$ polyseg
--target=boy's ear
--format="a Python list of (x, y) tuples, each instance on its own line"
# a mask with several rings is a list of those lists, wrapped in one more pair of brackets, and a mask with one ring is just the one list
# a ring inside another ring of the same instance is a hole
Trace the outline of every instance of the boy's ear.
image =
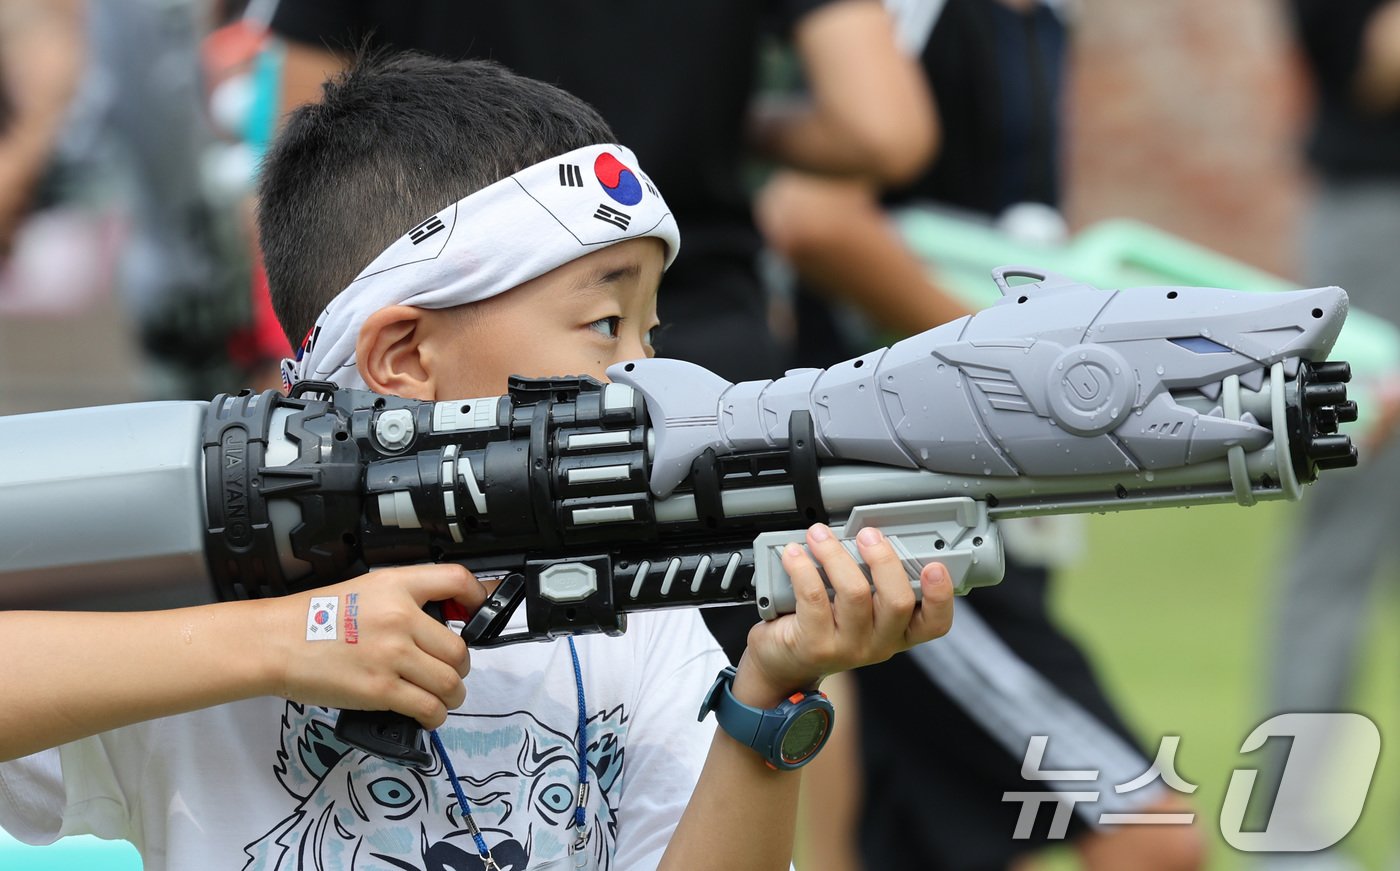
[(369, 388), (374, 392), (414, 399), (434, 399), (434, 387), (421, 345), (427, 332), (423, 309), (397, 304), (372, 313), (361, 328), (356, 343), (356, 356), (359, 373)]

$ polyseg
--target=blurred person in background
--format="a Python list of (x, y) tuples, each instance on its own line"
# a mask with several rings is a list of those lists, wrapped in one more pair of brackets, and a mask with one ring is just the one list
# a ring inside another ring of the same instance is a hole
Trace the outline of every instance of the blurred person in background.
[[(317, 98), (324, 78), (346, 67), (354, 49), (414, 49), (451, 58), (491, 58), (521, 74), (557, 84), (592, 104), (642, 161), (665, 194), (686, 239), (678, 259), (667, 273), (660, 305), (659, 355), (690, 360), (734, 382), (777, 377), (789, 365), (784, 350), (771, 334), (758, 262), (762, 242), (752, 218), (742, 165), (753, 152), (791, 166), (889, 184), (907, 181), (921, 171), (933, 147), (935, 132), (930, 100), (916, 65), (895, 50), (892, 24), (882, 5), (872, 0), (708, 0), (599, 6), (571, 3), (463, 5), (452, 0), (329, 4), (307, 0), (280, 0), (271, 27), (286, 43), (283, 109)], [(790, 40), (811, 84), (809, 100), (755, 103), (759, 40), (773, 30)], [(753, 607), (705, 609), (705, 620), (735, 663), (758, 616)]]
[[(84, 4), (78, 0), (15, 0), (0, 5), (0, 326), (7, 334), (17, 328), (10, 322), (18, 317), (50, 318), (81, 309), (111, 290), (119, 223), (112, 211), (93, 199), (74, 196), (75, 181), (69, 154), (84, 83), (88, 78), (90, 48)], [(62, 374), (50, 376), (53, 364), (26, 377), (0, 380), (3, 409), (46, 407)], [(28, 395), (18, 398), (20, 383)]]
[(41, 181), (49, 165), (86, 61), (81, 0), (11, 0), (0, 6), (0, 257), (10, 253), (16, 233), (25, 216), (33, 210)]
[(205, 160), (216, 137), (208, 120), (205, 84), (201, 68), (200, 41), (213, 5), (204, 0), (88, 0), (94, 54), (92, 119), (95, 151), (116, 180), (129, 221), (120, 267), (122, 293), (135, 318), (151, 366), (151, 387), (158, 396), (201, 399), (240, 386), (245, 373), (230, 360), (230, 340), (250, 320), (248, 239), (239, 221), (237, 200), (224, 197), (208, 183)]
[[(1051, 844), (1048, 808), (1041, 810), (1029, 838), (1014, 838), (1023, 805), (1005, 798), (1007, 792), (1099, 792), (1099, 801), (1077, 803), (1069, 834), (1084, 866), (1091, 869), (1192, 869), (1204, 864), (1204, 844), (1196, 827), (1179, 825), (1097, 825), (1099, 814), (1186, 811), (1187, 807), (1158, 780), (1120, 795), (1113, 787), (1137, 781), (1152, 766), (1117, 713), (1077, 644), (1052, 623), (1048, 610), (1051, 564), (1067, 555), (1056, 528), (1033, 534), (1015, 521), (1003, 524), (1010, 559), (1003, 584), (970, 592), (948, 637), (849, 675), (858, 690), (859, 730), (839, 730), (806, 777), (822, 786), (805, 790), (807, 838), (802, 871), (851, 871), (856, 868), (973, 871), (1024, 867), (1034, 852)], [(962, 304), (942, 291), (900, 237), (883, 209), (934, 205), (993, 220), (1003, 216), (1064, 232), (1055, 208), (1060, 200), (1060, 104), (1068, 36), (1060, 3), (1029, 0), (890, 0), (903, 48), (921, 60), (940, 113), (940, 151), (928, 173), (882, 195), (868, 184), (827, 180), (790, 172), (775, 175), (760, 196), (757, 215), (768, 242), (793, 265), (802, 286), (796, 299), (800, 365), (824, 367), (866, 350), (874, 341), (844, 345), (845, 330), (829, 301), (851, 305), (884, 330), (912, 334), (968, 313)], [(1096, 770), (1097, 780), (1035, 781), (1021, 774), (1031, 735), (1049, 736), (1040, 769)], [(828, 680), (828, 692), (849, 692)]]
[[(0, 243), (15, 247), (0, 296), (15, 312), (72, 315), (114, 285), (140, 333), (150, 364), (140, 375), (143, 396), (202, 398), (237, 385), (241, 377), (229, 364), (224, 342), (247, 317), (246, 251), (238, 235), (231, 204), (211, 196), (201, 165), (211, 136), (206, 120), (198, 44), (207, 4), (199, 0), (8, 0), (0, 6), (0, 61), (13, 114), (6, 139), (16, 145), (16, 159), (0, 161)], [(86, 273), (75, 265), (92, 262)]]
[[(662, 318), (659, 353), (698, 363), (733, 381), (779, 375), (786, 363), (770, 338), (756, 264), (761, 242), (752, 222), (741, 166), (751, 146), (785, 163), (825, 172), (842, 172), (888, 182), (907, 180), (922, 168), (932, 144), (932, 115), (915, 66), (888, 52), (893, 37), (886, 13), (872, 0), (799, 0), (616, 4), (602, 7), (562, 2), (529, 5), (377, 2), (331, 4), (300, 0), (281, 0), (271, 28), (288, 42), (283, 108), (316, 98), (325, 76), (341, 69), (358, 47), (419, 50), (449, 58), (492, 58), (518, 73), (556, 83), (594, 105), (648, 167), (686, 234), (686, 247), (666, 279)], [(769, 105), (751, 114), (758, 40), (769, 25), (791, 37), (814, 84), (810, 104)]]
[(212, 28), (201, 42), (201, 55), (211, 121), (218, 139), (208, 147), (203, 163), (209, 187), (235, 214), (249, 264), (250, 304), (247, 321), (228, 338), (230, 358), (245, 375), (247, 386), (256, 391), (283, 387), (279, 364), (293, 352), (275, 316), (255, 227), (255, 186), (259, 166), (277, 128), (282, 52), (268, 32), (268, 22), (277, 0), (218, 0), (211, 10)]
[[(1289, 0), (1301, 57), (1313, 84), (1315, 108), (1304, 151), (1316, 182), (1300, 228), (1301, 278), (1304, 286), (1338, 285), (1346, 289), (1353, 305), (1400, 326), (1400, 155), (1400, 3), (1395, 0)], [(1395, 529), (1400, 520), (1400, 453), (1385, 424), (1360, 452), (1362, 464), (1357, 473), (1326, 477), (1314, 484), (1303, 505), (1301, 525), (1281, 563), (1277, 617), (1271, 642), (1268, 714), (1346, 710), (1352, 695), (1358, 645), (1366, 637), (1376, 578), (1383, 558), (1397, 556)], [(1276, 741), (1268, 776), (1277, 784), (1286, 758), (1291, 785), (1272, 806), (1270, 825), (1305, 830), (1327, 807), (1327, 759), (1290, 758), (1289, 748)], [(1359, 868), (1337, 849), (1307, 856), (1276, 855), (1262, 862), (1263, 868)], [(1379, 398), (1393, 411), (1396, 398), (1393, 385), (1380, 385)]]

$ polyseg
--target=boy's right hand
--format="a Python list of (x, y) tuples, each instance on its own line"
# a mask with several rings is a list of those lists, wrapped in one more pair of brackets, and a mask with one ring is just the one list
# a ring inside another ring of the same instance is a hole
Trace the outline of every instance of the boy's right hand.
[[(265, 619), (263, 624), (269, 691), (300, 703), (355, 710), (392, 710), (414, 718), (427, 728), (437, 728), (465, 698), (464, 680), (470, 667), (467, 645), (458, 635), (422, 610), (429, 601), (455, 600), (473, 613), (485, 600), (486, 590), (467, 569), (457, 564), (425, 564), (377, 570), (343, 583), (295, 595), (263, 600)], [(310, 599), (336, 596), (338, 625), (335, 640), (306, 640)], [(348, 594), (356, 594), (358, 632), (355, 644), (347, 641), (342, 620)]]
[[(950, 574), (942, 564), (928, 563), (920, 573), (921, 598), (917, 600), (910, 586), (905, 565), (888, 538), (875, 528), (863, 529), (856, 539), (862, 560), (869, 569), (869, 578), (826, 524), (818, 523), (807, 530), (807, 551), (795, 543), (784, 549), (782, 560), (796, 596), (796, 612), (752, 627), (734, 684), (734, 695), (748, 704), (770, 707), (796, 690), (812, 686), (825, 675), (883, 661), (904, 650), (947, 633), (952, 625), (954, 593)], [(835, 595), (830, 595), (818, 569), (819, 563)]]

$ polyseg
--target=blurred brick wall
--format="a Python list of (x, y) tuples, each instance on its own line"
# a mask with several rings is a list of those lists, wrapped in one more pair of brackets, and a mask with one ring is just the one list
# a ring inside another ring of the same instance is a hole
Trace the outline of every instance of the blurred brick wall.
[(1298, 72), (1282, 0), (1079, 0), (1068, 103), (1067, 210), (1075, 227), (1113, 216), (1134, 217), (1283, 275), (1293, 275), (1292, 241), (1298, 209), (1305, 190), (1298, 155), (1298, 137), (1307, 114), (1307, 89)]

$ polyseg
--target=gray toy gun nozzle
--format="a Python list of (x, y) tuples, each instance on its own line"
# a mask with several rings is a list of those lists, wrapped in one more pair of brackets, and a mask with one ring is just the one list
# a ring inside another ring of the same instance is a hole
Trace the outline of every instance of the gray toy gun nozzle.
[[(1348, 310), (1346, 292), (1334, 287), (1265, 295), (1195, 287), (1150, 287), (1110, 292), (1024, 267), (1005, 267), (993, 276), (1005, 294), (993, 307), (828, 369), (794, 371), (777, 380), (731, 384), (701, 368), (676, 360), (646, 360), (612, 367), (608, 377), (642, 391), (657, 430), (651, 490), (665, 497), (687, 476), (694, 458), (708, 449), (722, 455), (787, 446), (789, 419), (794, 410), (811, 414), (822, 459), (866, 462), (988, 480), (1016, 476), (1061, 477), (1128, 471), (1140, 474), (1225, 459), (1232, 451), (1257, 452), (1276, 438), (1266, 383), (1276, 389), (1298, 376), (1302, 361), (1323, 361), (1336, 339)], [(1292, 389), (1303, 390), (1297, 434), (1306, 446), (1336, 420), (1354, 419), (1355, 408), (1346, 402), (1346, 363), (1323, 363)], [(1323, 442), (1295, 453), (1291, 479), (1312, 481), (1317, 462), (1338, 463), (1341, 442)], [(1014, 276), (1035, 276), (1034, 283), (1012, 286)]]

